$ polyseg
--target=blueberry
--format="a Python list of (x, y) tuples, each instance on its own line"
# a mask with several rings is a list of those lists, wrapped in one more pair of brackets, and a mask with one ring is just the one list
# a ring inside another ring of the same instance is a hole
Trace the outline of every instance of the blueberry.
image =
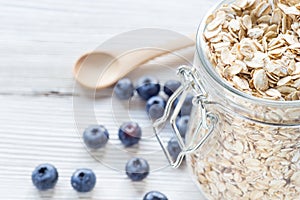
[(152, 96), (147, 102), (146, 106), (146, 110), (148, 114), (151, 119), (157, 119), (161, 117), (163, 115), (165, 106), (166, 106), (166, 102), (165, 101), (162, 97), (158, 96)]
[(176, 160), (178, 156), (181, 151), (180, 145), (179, 144), (176, 138), (174, 137), (170, 139), (167, 146), (167, 149), (169, 153), (173, 159), (174, 160)]
[(164, 108), (166, 106), (166, 102), (162, 97), (158, 96), (154, 96), (152, 97), (147, 101), (146, 106), (146, 111), (149, 112), (150, 107), (155, 104), (157, 104)]
[(151, 106), (148, 113), (149, 117), (153, 120), (155, 120), (163, 116), (164, 112), (164, 108), (157, 104), (155, 104)]
[(34, 184), (37, 189), (42, 190), (53, 189), (56, 184), (58, 180), (58, 174), (57, 170), (53, 165), (49, 164), (41, 164), (36, 167), (32, 173), (32, 176), (31, 176), (33, 184)]
[(142, 99), (147, 100), (153, 96), (155, 96), (159, 93), (160, 89), (160, 85), (158, 81), (158, 80), (151, 76), (144, 76), (139, 79), (138, 80), (136, 86), (136, 90), (138, 94)]
[(97, 149), (103, 147), (107, 142), (109, 138), (109, 134), (107, 130), (104, 126), (100, 125), (92, 125), (85, 129), (85, 130), (83, 134), (84, 143), (90, 148)]
[(134, 87), (130, 79), (126, 78), (122, 78), (124, 79), (119, 80), (116, 84), (114, 88), (114, 92), (117, 98), (121, 99), (122, 100), (126, 100), (133, 96), (134, 92)]
[(165, 83), (164, 88), (164, 93), (168, 95), (169, 96), (170, 96), (180, 87), (181, 83), (180, 81), (174, 80), (169, 80)]
[(180, 134), (184, 139), (185, 137), (188, 126), (188, 124), (190, 116), (186, 115), (184, 116), (182, 116), (178, 118), (177, 117), (176, 124)]
[[(194, 96), (190, 94), (188, 94), (185, 99), (182, 105), (179, 115), (182, 116), (186, 115), (190, 115), (193, 105), (192, 100), (193, 102), (193, 98)], [(176, 99), (174, 103), (174, 106), (176, 106), (178, 102), (178, 99)]]
[(156, 191), (151, 191), (146, 194), (145, 195), (143, 199), (144, 200), (168, 200), (168, 199), (163, 193)]
[(128, 147), (138, 143), (141, 137), (142, 133), (140, 126), (135, 122), (124, 122), (119, 129), (118, 136), (119, 134), (119, 139), (120, 139), (124, 146)]
[(83, 168), (84, 169), (79, 169), (74, 172), (71, 178), (71, 184), (74, 189), (79, 192), (87, 192), (91, 191), (94, 187), (96, 183), (96, 177), (94, 173), (91, 169), (87, 169)]
[(141, 158), (132, 158), (127, 162), (125, 170), (128, 177), (133, 181), (140, 181), (147, 177), (149, 173), (149, 165), (147, 161), (145, 159)]

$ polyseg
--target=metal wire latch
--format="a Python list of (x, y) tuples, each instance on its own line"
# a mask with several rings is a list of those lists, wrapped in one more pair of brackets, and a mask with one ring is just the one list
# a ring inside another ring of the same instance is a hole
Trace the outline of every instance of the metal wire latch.
[[(175, 168), (180, 165), (185, 155), (193, 152), (200, 148), (207, 140), (211, 135), (217, 122), (217, 117), (212, 113), (208, 112), (206, 108), (207, 100), (207, 94), (200, 80), (199, 71), (194, 67), (183, 65), (178, 68), (177, 75), (180, 77), (182, 84), (173, 94), (168, 100), (163, 116), (155, 121), (153, 125), (154, 132), (171, 166)], [(176, 124), (176, 119), (178, 115), (186, 97), (190, 93), (194, 94), (193, 103), (195, 109), (200, 109), (201, 117), (201, 121), (196, 127), (193, 131), (193, 136), (188, 144), (185, 143), (181, 136)], [(176, 160), (173, 160), (159, 133), (160, 128), (168, 119), (170, 115), (170, 123), (175, 133), (174, 135), (178, 142), (181, 150)], [(176, 99), (178, 99), (177, 105), (175, 107), (172, 114), (171, 113), (172, 108)], [(206, 134), (200, 138), (200, 134), (206, 131)]]

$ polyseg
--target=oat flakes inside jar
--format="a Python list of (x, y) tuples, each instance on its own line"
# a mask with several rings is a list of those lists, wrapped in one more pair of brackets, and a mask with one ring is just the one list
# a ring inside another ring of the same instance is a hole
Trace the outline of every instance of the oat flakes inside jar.
[[(189, 91), (195, 94), (193, 110), (185, 144), (174, 124), (179, 108), (174, 110), (170, 120), (173, 125), (177, 138), (182, 150), (176, 161), (172, 160), (166, 149), (160, 141), (171, 164), (177, 167), (185, 154), (189, 168), (196, 183), (208, 199), (223, 199), (227, 200), (258, 199), (274, 200), (279, 199), (300, 199), (300, 44), (300, 0), (280, 1), (272, 7), (267, 0), (238, 0), (236, 1), (223, 1), (205, 17), (198, 30), (194, 67), (181, 66), (178, 71), (183, 81), (183, 85), (174, 94), (170, 99), (164, 116), (153, 124), (157, 127), (166, 121), (175, 98), (179, 95), (183, 98)], [(180, 99), (178, 105), (180, 107)]]

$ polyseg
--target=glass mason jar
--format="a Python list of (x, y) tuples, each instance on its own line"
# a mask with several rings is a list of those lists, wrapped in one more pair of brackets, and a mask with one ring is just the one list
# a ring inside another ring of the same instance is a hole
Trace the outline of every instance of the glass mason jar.
[[(180, 146), (182, 150), (176, 160), (172, 160), (158, 133), (156, 135), (171, 165), (178, 167), (185, 155), (187, 159), (187, 164), (194, 180), (205, 196), (209, 199), (239, 200), (244, 199), (289, 199), (293, 200), (300, 199), (300, 101), (279, 101), (263, 99), (246, 94), (232, 87), (219, 76), (210, 62), (205, 52), (206, 46), (203, 36), (207, 16), (203, 20), (198, 30), (194, 67), (182, 66), (178, 69), (178, 73), (182, 80), (182, 85), (169, 100), (164, 116), (154, 123), (155, 130), (169, 118)], [(181, 138), (177, 128), (175, 122), (184, 98), (190, 92), (194, 94), (194, 104), (185, 141)], [(174, 99), (181, 97), (171, 115), (171, 109)], [(224, 1), (219, 5), (232, 1)]]

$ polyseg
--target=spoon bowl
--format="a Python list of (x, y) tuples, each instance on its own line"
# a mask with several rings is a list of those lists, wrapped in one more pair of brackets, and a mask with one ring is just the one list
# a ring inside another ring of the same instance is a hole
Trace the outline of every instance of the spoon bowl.
[[(105, 78), (102, 80), (100, 80), (102, 76), (103, 76), (106, 69), (109, 69), (108, 66), (112, 67), (110, 68), (115, 68), (118, 63), (118, 62), (115, 57), (109, 53), (105, 52), (102, 52), (98, 51), (100, 52), (95, 52), (87, 53), (81, 56), (76, 63), (73, 71), (75, 78), (79, 83), (88, 88), (92, 89), (97, 88), (98, 82), (101, 81), (101, 87), (107, 87), (111, 85), (111, 81), (109, 79), (110, 76)], [(108, 80), (108, 82), (106, 81), (104, 80)]]

